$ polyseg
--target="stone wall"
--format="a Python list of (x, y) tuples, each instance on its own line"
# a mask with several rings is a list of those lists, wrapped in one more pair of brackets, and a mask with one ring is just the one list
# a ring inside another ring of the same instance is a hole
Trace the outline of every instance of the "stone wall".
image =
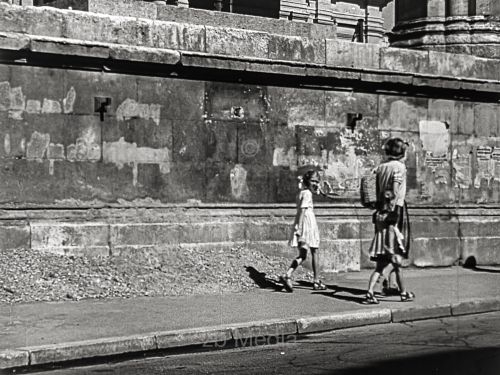
[[(0, 70), (0, 171), (1, 237), (5, 248), (27, 246), (46, 251), (80, 254), (87, 252), (116, 255), (133, 252), (141, 256), (170, 247), (248, 245), (269, 252), (294, 256), (286, 243), (294, 213), (295, 177), (306, 169), (318, 168), (341, 196), (334, 204), (320, 199), (315, 206), (320, 223), (324, 250), (322, 265), (325, 270), (354, 270), (370, 265), (365, 253), (371, 237), (370, 212), (358, 204), (359, 178), (380, 162), (383, 140), (396, 135), (410, 141), (408, 195), (413, 222), (412, 264), (418, 266), (445, 266), (474, 255), (479, 264), (499, 263), (497, 226), (499, 222), (500, 178), (499, 61), (434, 52), (409, 51), (366, 44), (353, 44), (327, 39), (310, 40), (259, 32), (139, 20), (70, 11), (0, 5), (4, 23), (0, 32), (0, 48), (5, 54)], [(348, 124), (348, 114), (362, 114), (357, 124)]]

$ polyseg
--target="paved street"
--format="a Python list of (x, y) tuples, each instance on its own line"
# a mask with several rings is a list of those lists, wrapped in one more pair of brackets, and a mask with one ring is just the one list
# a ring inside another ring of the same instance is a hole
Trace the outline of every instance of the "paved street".
[(172, 354), (142, 359), (133, 359), (122, 362), (40, 372), (36, 374), (56, 375), (105, 374), (227, 374), (235, 373), (250, 374), (272, 373), (277, 374), (393, 374), (498, 374), (500, 367), (500, 313), (492, 313), (409, 323), (371, 326), (313, 335), (296, 341), (292, 336), (287, 342), (270, 345), (256, 345), (239, 346), (229, 349), (178, 355)]

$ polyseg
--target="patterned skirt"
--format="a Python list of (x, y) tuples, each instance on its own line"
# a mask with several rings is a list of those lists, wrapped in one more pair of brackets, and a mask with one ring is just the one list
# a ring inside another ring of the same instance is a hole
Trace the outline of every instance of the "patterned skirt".
[(378, 211), (375, 212), (373, 221), (375, 226), (375, 234), (369, 250), (370, 259), (374, 261), (383, 260), (387, 260), (393, 254), (402, 256), (403, 258), (407, 259), (409, 255), (410, 243), (410, 226), (406, 204), (401, 209), (398, 222), (394, 225), (390, 225), (386, 223), (388, 212)]

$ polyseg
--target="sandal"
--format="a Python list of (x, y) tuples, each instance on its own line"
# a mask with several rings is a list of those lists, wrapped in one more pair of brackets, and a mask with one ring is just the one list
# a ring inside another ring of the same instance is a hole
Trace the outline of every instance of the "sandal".
[(372, 293), (368, 292), (367, 293), (365, 297), (365, 300), (362, 301), (363, 304), (379, 304), (379, 302), (378, 300)]
[(313, 290), (326, 290), (327, 288), (327, 287), (321, 280), (317, 280), (319, 281), (313, 283)]
[(414, 300), (415, 298), (415, 294), (412, 292), (404, 292), (400, 294), (401, 301), (404, 302), (409, 302)]
[(293, 291), (293, 286), (291, 280), (291, 278), (285, 275), (286, 276), (280, 276), (280, 283), (282, 283), (284, 287), (284, 288), (288, 293), (292, 293)]

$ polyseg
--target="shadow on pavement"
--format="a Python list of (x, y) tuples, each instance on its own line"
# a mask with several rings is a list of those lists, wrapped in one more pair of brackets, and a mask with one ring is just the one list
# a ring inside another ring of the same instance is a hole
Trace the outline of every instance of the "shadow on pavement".
[(496, 273), (500, 273), (500, 269), (495, 269), (483, 267), (478, 267), (477, 264), (476, 258), (473, 256), (469, 256), (465, 261), (463, 265), (464, 268), (469, 269), (473, 271), (479, 272)]
[(284, 287), (279, 283), (276, 280), (266, 277), (266, 273), (260, 272), (251, 266), (244, 267), (248, 273), (250, 278), (254, 281), (257, 286), (263, 289), (273, 289), (276, 291), (282, 291)]
[(495, 375), (499, 373), (500, 365), (500, 348), (476, 348), (478, 349), (460, 350), (456, 350), (410, 357), (404, 357), (397, 359), (383, 360), (364, 366), (339, 370), (336, 370), (330, 374), (351, 375), (372, 374), (395, 375), (422, 375), (426, 374), (447, 375)]

